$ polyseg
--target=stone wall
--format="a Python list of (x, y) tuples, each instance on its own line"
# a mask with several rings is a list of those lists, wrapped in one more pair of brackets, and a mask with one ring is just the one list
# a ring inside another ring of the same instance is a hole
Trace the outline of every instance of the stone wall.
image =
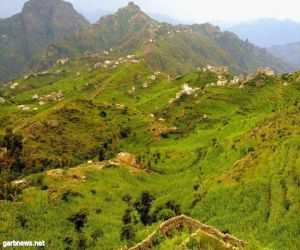
[(212, 236), (216, 238), (225, 243), (227, 243), (234, 247), (245, 247), (247, 244), (247, 242), (238, 239), (233, 236), (228, 234), (224, 234), (218, 230), (208, 225), (203, 224), (196, 220), (184, 215), (181, 215), (170, 219), (161, 224), (160, 227), (151, 234), (143, 241), (139, 243), (135, 246), (128, 250), (143, 250), (151, 248), (156, 237), (160, 235), (166, 236), (170, 235), (172, 230), (175, 229), (181, 230), (183, 227), (187, 227), (191, 230), (201, 230), (207, 234)]

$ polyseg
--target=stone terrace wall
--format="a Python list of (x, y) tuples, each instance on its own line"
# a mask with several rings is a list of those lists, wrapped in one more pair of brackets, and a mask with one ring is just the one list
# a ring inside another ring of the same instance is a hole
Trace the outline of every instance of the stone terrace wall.
[(233, 236), (228, 234), (224, 234), (218, 230), (208, 225), (203, 224), (196, 220), (184, 215), (181, 215), (170, 219), (161, 224), (160, 227), (151, 234), (143, 241), (139, 243), (135, 246), (128, 250), (142, 250), (151, 248), (155, 239), (159, 235), (168, 236), (174, 228), (179, 230), (186, 226), (187, 227), (192, 230), (196, 230), (200, 229), (209, 235), (211, 235), (222, 241), (236, 247), (240, 246), (244, 248), (247, 244), (247, 242), (238, 239)]

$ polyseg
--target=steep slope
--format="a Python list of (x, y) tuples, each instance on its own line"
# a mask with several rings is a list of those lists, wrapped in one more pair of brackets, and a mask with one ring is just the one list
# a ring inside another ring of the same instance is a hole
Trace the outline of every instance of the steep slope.
[[(196, 71), (175, 79), (163, 72), (156, 72), (140, 57), (120, 60), (101, 53), (89, 55), (57, 64), (46, 73), (19, 78), (13, 83), (1, 86), (0, 127), (2, 135), (0, 160), (1, 172), (1, 197), (7, 199), (0, 202), (0, 240), (17, 238), (21, 235), (34, 239), (44, 239), (49, 249), (119, 249), (123, 246), (131, 247), (142, 241), (164, 221), (181, 214), (186, 214), (195, 219), (219, 229), (225, 235), (229, 233), (248, 242), (255, 249), (295, 250), (300, 248), (299, 235), (299, 190), (300, 101), (300, 72), (279, 76), (268, 76), (258, 72), (251, 80), (236, 83), (231, 75), (207, 71)], [(163, 239), (162, 245), (172, 249), (182, 239), (180, 235), (173, 240)], [(128, 157), (124, 164), (115, 164), (114, 157)], [(133, 171), (132, 167), (138, 163), (146, 167)], [(216, 84), (220, 78), (228, 83), (224, 86)], [(205, 238), (205, 243), (216, 244)], [(101, 62), (103, 67), (93, 67)], [(112, 62), (105, 66), (107, 60)], [(17, 182), (9, 183), (17, 178)]]
[(228, 29), (229, 31), (233, 32), (243, 39), (247, 39), (258, 46), (263, 47), (270, 47), (276, 45), (282, 45), (296, 42), (300, 41), (300, 23), (295, 22), (290, 20), (280, 20), (271, 18), (269, 19), (262, 19), (249, 23), (240, 24)]
[(297, 65), (299, 69), (300, 67), (300, 42), (296, 42), (298, 43), (293, 43), (289, 44), (272, 46), (267, 50), (275, 56), (291, 64)]
[(0, 51), (1, 55), (0, 68), (0, 81), (2, 81), (16, 77), (26, 70), (26, 66), (36, 53), (46, 48), (47, 44), (56, 40), (61, 37), (71, 35), (76, 31), (85, 27), (90, 24), (83, 17), (74, 10), (71, 4), (60, 0), (31, 0), (25, 3), (21, 13), (0, 21)]
[(222, 48), (230, 54), (236, 61), (240, 68), (244, 69), (247, 71), (252, 70), (256, 70), (260, 66), (264, 66), (268, 65), (276, 70), (280, 73), (287, 72), (292, 69), (294, 70), (296, 69), (293, 65), (289, 65), (267, 52), (267, 50), (257, 47), (249, 42), (240, 40), (234, 33), (228, 32), (221, 32), (218, 28), (214, 27), (209, 24), (206, 24), (195, 27), (199, 32), (212, 38)]
[[(60, 57), (67, 56), (72, 57), (79, 56), (86, 52), (94, 52), (104, 50), (109, 50), (120, 46), (129, 40), (138, 32), (145, 29), (156, 22), (152, 20), (145, 14), (134, 3), (130, 2), (126, 7), (120, 9), (113, 15), (108, 15), (101, 18), (98, 22), (82, 32), (78, 32), (74, 36), (61, 39), (60, 43), (51, 44), (46, 52), (37, 57), (34, 63), (38, 64), (42, 60), (46, 64), (50, 64), (56, 61)], [(50, 53), (54, 47), (56, 49), (56, 53)]]
[(218, 29), (210, 25), (180, 25), (174, 26), (169, 24), (157, 22), (153, 20), (140, 10), (138, 6), (131, 2), (127, 7), (122, 8), (114, 15), (104, 17), (95, 25), (77, 34), (73, 37), (64, 39), (54, 45), (49, 48), (51, 51), (54, 46), (57, 52), (55, 54), (46, 52), (37, 58), (35, 64), (38, 64), (41, 60), (43, 65), (49, 65), (62, 56), (74, 57), (88, 51), (108, 50), (112, 48), (116, 50), (119, 56), (125, 56), (129, 53), (132, 53), (144, 56), (145, 60), (158, 70), (168, 71), (173, 74), (182, 74), (201, 66), (208, 64), (221, 65), (227, 65), (233, 73), (243, 73), (254, 71), (260, 66), (268, 65), (279, 72), (285, 72), (294, 69), (273, 56), (266, 51), (258, 48), (246, 42), (242, 41), (235, 35), (227, 32), (223, 33)]

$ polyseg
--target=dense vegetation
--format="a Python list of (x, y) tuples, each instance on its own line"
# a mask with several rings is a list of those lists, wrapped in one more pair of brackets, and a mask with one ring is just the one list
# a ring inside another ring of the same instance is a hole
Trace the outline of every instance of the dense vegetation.
[[(16, 79), (17, 85), (13, 83), (1, 86), (0, 92), (4, 99), (0, 107), (1, 141), (1, 192), (0, 215), (0, 240), (19, 239), (45, 240), (49, 249), (118, 249), (125, 245), (131, 246), (143, 239), (163, 221), (182, 213), (247, 241), (253, 249), (299, 249), (300, 225), (299, 221), (300, 195), (299, 149), (300, 143), (299, 116), (300, 73), (277, 76), (256, 75), (254, 79), (240, 86), (206, 87), (208, 83), (217, 82), (217, 73), (196, 71), (174, 79), (165, 73), (156, 73), (145, 61), (133, 62), (129, 60), (121, 65), (100, 69), (93, 66), (99, 61), (111, 59), (112, 55), (90, 56), (73, 59), (63, 65), (58, 64), (46, 73)], [(120, 152), (130, 152), (144, 168), (135, 168), (129, 164), (118, 165), (111, 161)], [(185, 83), (198, 90), (191, 95), (185, 94), (170, 103)], [(24, 177), (28, 186), (24, 189), (10, 181)], [(162, 246), (175, 246), (180, 240), (162, 240)], [(200, 238), (192, 244), (217, 244)], [(88, 160), (101, 161), (97, 163), (86, 164)], [(186, 237), (186, 232), (182, 232), (180, 239)]]

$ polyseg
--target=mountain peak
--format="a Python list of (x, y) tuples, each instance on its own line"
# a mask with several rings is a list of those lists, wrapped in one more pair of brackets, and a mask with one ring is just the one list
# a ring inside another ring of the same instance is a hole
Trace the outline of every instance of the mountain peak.
[(65, 2), (61, 0), (30, 0), (26, 2), (25, 1), (22, 12), (30, 11), (34, 9), (39, 9), (43, 7), (53, 6), (57, 6), (61, 4), (66, 5), (64, 6), (72, 7), (71, 3)]
[(132, 1), (130, 2), (129, 2), (126, 8), (128, 8), (136, 10), (141, 11), (140, 7), (137, 5)]
[(119, 11), (124, 11), (137, 12), (141, 12), (141, 11), (140, 7), (133, 2), (131, 2), (133, 1), (129, 2), (127, 6), (119, 9)]
[[(49, 43), (52, 43), (63, 37), (72, 35), (76, 32), (89, 26), (89, 22), (73, 8), (72, 4), (66, 2), (61, 0), (30, 0), (25, 3), (21, 13), (19, 13), (10, 18), (6, 19), (0, 23), (0, 33), (12, 38), (8, 44), (3, 44), (1, 40), (0, 52), (1, 56), (0, 65), (0, 75), (4, 66), (7, 70), (4, 71), (6, 75), (4, 79), (13, 78), (20, 74), (33, 57), (40, 51), (44, 50)], [(14, 67), (9, 66), (11, 61), (14, 61)], [(12, 52), (9, 48), (15, 48)], [(6, 52), (10, 50), (10, 54)], [(0, 76), (0, 81), (2, 77)]]
[[(89, 24), (87, 20), (74, 9), (72, 4), (61, 0), (30, 0), (25, 3), (21, 13), (23, 22), (26, 27), (29, 31), (33, 31), (35, 27), (41, 30), (35, 31), (35, 33), (43, 33), (53, 31), (54, 38), (61, 36), (69, 35), (79, 28), (85, 26)], [(48, 31), (43, 30), (46, 25), (48, 27)], [(26, 31), (28, 34), (28, 30)]]

